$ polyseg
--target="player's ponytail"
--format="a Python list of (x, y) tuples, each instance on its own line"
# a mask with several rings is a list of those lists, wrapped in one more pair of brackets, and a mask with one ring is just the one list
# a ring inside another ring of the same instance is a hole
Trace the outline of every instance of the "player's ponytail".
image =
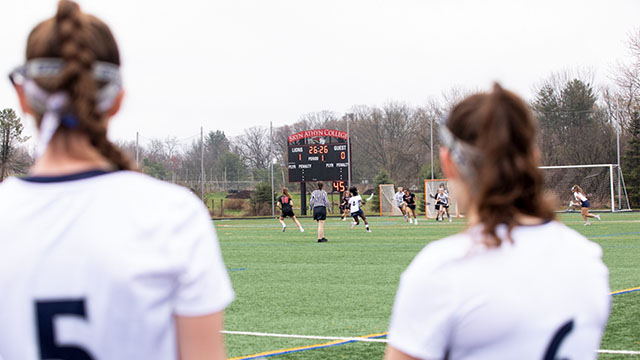
[(574, 191), (580, 193), (584, 196), (586, 196), (586, 195), (579, 185), (578, 186), (577, 184), (572, 187), (572, 191)]
[(292, 197), (289, 192), (287, 188), (283, 188), (282, 192), (283, 194), (284, 195), (290, 199), (292, 199)]
[(537, 125), (526, 103), (515, 94), (502, 88), (499, 84), (495, 84), (491, 93), (482, 93), (470, 96), (454, 107), (443, 126), (442, 136), (444, 146), (449, 148), (451, 156), (466, 182), (473, 191), (469, 192), (471, 206), (476, 209), (480, 221), (484, 227), (484, 242), (491, 247), (501, 245), (501, 240), (496, 233), (497, 226), (504, 223), (510, 231), (517, 223), (517, 215), (527, 215), (547, 220), (554, 219), (554, 211), (544, 196), (542, 176), (538, 168), (536, 140)]
[[(63, 118), (61, 123), (52, 136), (60, 136), (73, 131), (81, 132), (87, 135), (91, 144), (109, 161), (118, 169), (132, 169), (133, 167), (129, 159), (113, 144), (107, 138), (107, 124), (105, 111), (98, 108), (96, 96), (98, 91), (104, 84), (94, 78), (96, 61), (120, 66), (120, 61), (118, 48), (111, 32), (103, 22), (92, 16), (82, 13), (78, 5), (74, 2), (67, 0), (60, 0), (56, 14), (53, 18), (46, 20), (35, 27), (29, 36), (27, 46), (27, 60), (38, 59), (61, 59), (63, 63), (61, 71), (56, 76), (36, 78), (36, 83), (49, 94), (62, 93), (68, 96), (68, 113)], [(43, 114), (36, 113), (36, 120), (40, 128)]]

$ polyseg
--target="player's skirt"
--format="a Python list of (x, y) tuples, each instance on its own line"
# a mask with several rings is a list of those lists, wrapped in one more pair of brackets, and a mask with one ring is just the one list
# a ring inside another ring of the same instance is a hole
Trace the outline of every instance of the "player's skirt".
[(580, 207), (587, 208), (591, 207), (589, 200), (583, 200), (585, 201), (581, 201), (580, 205), (582, 206)]
[(439, 210), (441, 205), (441, 202), (439, 201), (437, 201), (435, 205), (435, 210)]
[(281, 218), (292, 217), (292, 219), (295, 215), (293, 211), (293, 209), (286, 209), (281, 211)]
[(313, 208), (313, 219), (317, 221), (322, 220), (326, 220), (326, 207), (324, 206), (317, 206)]
[(416, 208), (416, 204), (408, 204), (406, 205), (410, 208), (408, 209), (415, 210)]
[(350, 214), (353, 218), (357, 218), (358, 216), (363, 217), (364, 214), (362, 209), (359, 210), (355, 212), (351, 212)]

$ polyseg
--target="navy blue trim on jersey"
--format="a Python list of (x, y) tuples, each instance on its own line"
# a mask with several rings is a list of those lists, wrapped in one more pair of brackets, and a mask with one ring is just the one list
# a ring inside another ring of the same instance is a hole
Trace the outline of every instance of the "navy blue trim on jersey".
[(87, 171), (65, 175), (57, 176), (30, 176), (19, 178), (21, 180), (34, 183), (55, 183), (72, 181), (81, 180), (112, 173), (114, 171), (100, 170), (90, 170)]

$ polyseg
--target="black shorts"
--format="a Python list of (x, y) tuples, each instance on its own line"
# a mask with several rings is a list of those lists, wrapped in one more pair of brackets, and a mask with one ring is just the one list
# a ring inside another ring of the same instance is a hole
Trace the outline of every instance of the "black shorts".
[(360, 210), (359, 210), (355, 212), (351, 212), (350, 214), (354, 219), (358, 217), (359, 215), (362, 218), (364, 218), (364, 214), (361, 208)]
[(313, 219), (317, 221), (322, 220), (326, 220), (326, 207), (322, 206), (318, 206), (313, 208)]
[(282, 209), (280, 217), (283, 218), (290, 217), (294, 217), (295, 215), (292, 209)]
[(415, 210), (416, 208), (416, 204), (408, 204), (406, 205), (410, 208), (408, 209)]
[(442, 204), (442, 207), (446, 209), (450, 208), (449, 207), (449, 205), (447, 204)]

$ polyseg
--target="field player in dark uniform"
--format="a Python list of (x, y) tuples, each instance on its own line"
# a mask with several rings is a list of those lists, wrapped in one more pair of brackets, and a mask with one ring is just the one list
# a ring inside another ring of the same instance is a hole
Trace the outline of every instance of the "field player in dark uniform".
[(412, 223), (411, 218), (412, 215), (413, 217), (413, 222), (416, 226), (417, 224), (417, 220), (415, 211), (416, 207), (415, 194), (411, 193), (408, 189), (404, 189), (405, 194), (403, 198), (407, 208), (406, 210), (406, 214), (409, 218), (409, 223)]
[(349, 204), (349, 200), (351, 196), (350, 192), (348, 190), (346, 191), (345, 191), (340, 204), (340, 208), (342, 215), (342, 221), (346, 221), (346, 220), (349, 215), (349, 208), (350, 210)]
[(289, 193), (287, 188), (283, 188), (282, 193), (284, 194), (278, 198), (278, 205), (281, 210), (281, 214), (279, 220), (282, 225), (282, 232), (285, 232), (286, 228), (286, 225), (283, 219), (290, 216), (299, 228), (300, 232), (304, 232), (304, 230), (300, 223), (297, 219), (293, 211), (293, 201), (291, 196)]

